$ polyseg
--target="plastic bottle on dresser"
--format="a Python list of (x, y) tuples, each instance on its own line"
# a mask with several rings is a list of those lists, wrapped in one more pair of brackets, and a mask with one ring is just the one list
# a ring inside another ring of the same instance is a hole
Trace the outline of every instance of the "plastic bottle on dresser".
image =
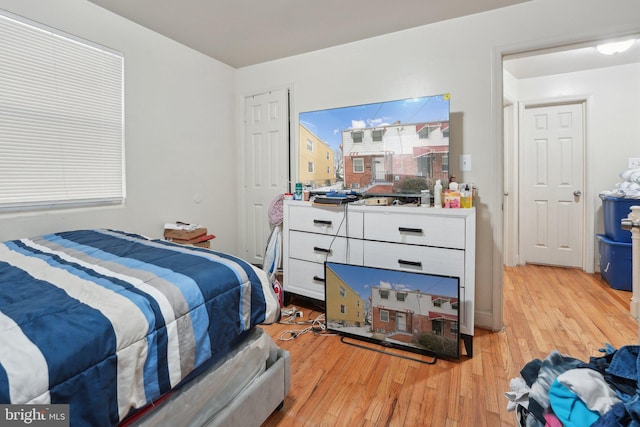
[(461, 200), (461, 207), (464, 208), (471, 208), (472, 206), (472, 193), (468, 183), (466, 184), (463, 189), (462, 189), (460, 194)]
[(441, 180), (436, 180), (436, 184), (434, 186), (434, 208), (442, 208), (442, 192), (443, 186), (442, 188)]
[(452, 208), (460, 208), (460, 195), (458, 183), (452, 181), (449, 185), (449, 207)]

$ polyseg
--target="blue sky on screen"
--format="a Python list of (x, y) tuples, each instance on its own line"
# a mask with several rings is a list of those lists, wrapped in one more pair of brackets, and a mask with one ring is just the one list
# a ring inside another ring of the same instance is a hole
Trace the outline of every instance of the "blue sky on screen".
[(388, 125), (398, 122), (406, 124), (415, 123), (449, 121), (450, 99), (449, 94), (392, 101), (299, 113), (299, 122), (321, 139), (329, 144), (336, 151), (341, 143), (341, 132), (348, 129), (372, 127)]
[(380, 281), (390, 282), (396, 289), (404, 288), (410, 291), (420, 290), (420, 292), (430, 295), (446, 296), (458, 298), (458, 279), (450, 277), (425, 274), (373, 268), (374, 267), (365, 267), (336, 263), (328, 263), (327, 265), (352, 289), (360, 295), (369, 295), (371, 287), (379, 286)]

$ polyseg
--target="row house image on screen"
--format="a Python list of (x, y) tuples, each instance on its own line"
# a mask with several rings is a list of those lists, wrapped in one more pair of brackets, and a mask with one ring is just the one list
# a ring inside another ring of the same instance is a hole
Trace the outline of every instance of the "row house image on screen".
[(342, 140), (344, 179), (344, 188), (355, 189), (363, 189), (373, 185), (386, 184), (396, 192), (404, 179), (410, 177), (428, 177), (433, 180), (439, 179), (448, 181), (449, 121), (427, 123), (405, 124), (396, 123), (392, 125), (368, 128), (346, 130), (342, 132)]

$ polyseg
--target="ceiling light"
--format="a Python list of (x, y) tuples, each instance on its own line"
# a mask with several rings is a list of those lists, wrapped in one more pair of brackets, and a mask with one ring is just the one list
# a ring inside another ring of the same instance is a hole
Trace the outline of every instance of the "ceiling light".
[(600, 53), (610, 55), (620, 53), (625, 51), (631, 47), (635, 40), (631, 39), (632, 40), (627, 40), (619, 42), (607, 43), (598, 45), (596, 48)]

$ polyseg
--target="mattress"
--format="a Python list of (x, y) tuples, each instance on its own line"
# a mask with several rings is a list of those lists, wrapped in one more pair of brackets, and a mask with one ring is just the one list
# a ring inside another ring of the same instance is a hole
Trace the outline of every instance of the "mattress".
[(185, 426), (203, 426), (213, 418), (255, 380), (261, 376), (278, 358), (278, 348), (269, 335), (259, 328), (255, 328), (248, 337), (221, 360), (209, 367), (201, 374), (197, 376), (153, 406), (152, 410), (147, 410), (129, 422), (125, 422), (121, 427), (138, 426), (144, 427)]
[(219, 360), (257, 325), (275, 321), (279, 315), (277, 299), (264, 272), (231, 255), (200, 248), (187, 247), (116, 230), (78, 230), (0, 243), (0, 403), (33, 404), (69, 404), (71, 425), (113, 426), (131, 413), (157, 400), (212, 360)]

